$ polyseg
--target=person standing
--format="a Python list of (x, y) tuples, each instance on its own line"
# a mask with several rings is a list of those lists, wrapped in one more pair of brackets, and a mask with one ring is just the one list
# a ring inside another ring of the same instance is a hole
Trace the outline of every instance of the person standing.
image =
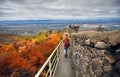
[(64, 39), (63, 38), (64, 46), (65, 58), (67, 57), (68, 50), (70, 46), (70, 38), (68, 33), (66, 33)]

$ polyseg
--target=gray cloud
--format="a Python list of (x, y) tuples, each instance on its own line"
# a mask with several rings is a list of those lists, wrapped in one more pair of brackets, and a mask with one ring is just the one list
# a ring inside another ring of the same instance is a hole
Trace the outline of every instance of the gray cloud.
[(114, 0), (114, 6), (120, 6), (120, 0)]
[(4, 20), (21, 19), (79, 19), (84, 18), (82, 19), (88, 18), (92, 18), (109, 17), (120, 17), (120, 0), (73, 0), (75, 1), (71, 0), (0, 0), (0, 20)]

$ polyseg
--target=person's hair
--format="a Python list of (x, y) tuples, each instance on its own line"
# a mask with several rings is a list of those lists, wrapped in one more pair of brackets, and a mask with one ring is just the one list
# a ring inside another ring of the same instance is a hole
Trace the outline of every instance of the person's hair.
[(68, 34), (65, 35), (68, 36)]

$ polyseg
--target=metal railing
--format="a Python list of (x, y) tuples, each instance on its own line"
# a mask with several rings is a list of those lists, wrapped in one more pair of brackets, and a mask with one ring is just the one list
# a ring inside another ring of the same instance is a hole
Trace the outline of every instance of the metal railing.
[(49, 57), (44, 64), (40, 69), (35, 76), (36, 77), (54, 77), (55, 72), (59, 61), (60, 55), (62, 50), (62, 46), (63, 40), (62, 40), (55, 49)]

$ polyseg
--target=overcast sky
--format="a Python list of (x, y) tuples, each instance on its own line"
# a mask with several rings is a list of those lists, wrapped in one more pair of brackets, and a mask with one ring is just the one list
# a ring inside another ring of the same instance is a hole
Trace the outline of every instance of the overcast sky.
[(29, 20), (34, 19), (32, 20), (45, 19), (86, 19), (91, 18), (89, 19), (95, 18), (112, 17), (119, 17), (120, 19), (120, 0), (0, 0), (0, 20)]

